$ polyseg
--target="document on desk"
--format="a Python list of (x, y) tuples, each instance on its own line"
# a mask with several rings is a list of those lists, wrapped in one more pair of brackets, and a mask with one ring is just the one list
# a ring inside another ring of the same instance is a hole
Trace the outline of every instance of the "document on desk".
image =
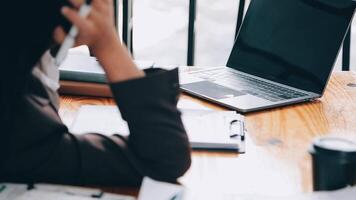
[(252, 197), (244, 199), (242, 197), (242, 200), (256, 200), (260, 199), (269, 200), (286, 200), (284, 199), (293, 200), (355, 200), (356, 198), (356, 187), (342, 189), (340, 190), (332, 191), (328, 191), (316, 192), (308, 194), (302, 194), (283, 197), (261, 197), (263, 196), (257, 197)]
[(235, 112), (231, 111), (209, 111), (188, 109), (184, 109), (182, 112), (182, 120), (188, 134), (189, 138), (192, 148), (199, 149), (205, 149), (238, 150), (242, 148), (242, 147), (241, 134), (245, 135), (244, 120), (243, 116), (239, 115)]
[(93, 106), (87, 105), (89, 106), (81, 106), (77, 116), (73, 123), (70, 127), (70, 132), (77, 134), (94, 133), (98, 133), (110, 136), (114, 134), (119, 134), (125, 136), (129, 136), (129, 130), (127, 122), (123, 120), (121, 114), (116, 106)]
[(0, 200), (10, 200), (15, 199), (20, 196), (27, 192), (27, 190), (28, 186), (23, 184), (16, 184), (4, 183), (0, 183)]
[(150, 178), (146, 177), (145, 177), (142, 183), (142, 185), (139, 194), (138, 200), (183, 200), (184, 198), (184, 187), (181, 185), (173, 184), (164, 182), (156, 181)]
[(195, 190), (186, 190), (184, 197), (185, 200), (206, 199), (218, 199), (241, 200), (356, 200), (356, 187), (350, 187), (348, 188), (342, 189), (334, 191), (325, 191), (309, 193), (303, 193), (285, 196), (278, 195), (274, 196), (255, 194), (243, 195), (245, 194), (224, 193), (220, 193), (212, 191), (202, 190), (197, 191)]
[[(184, 101), (179, 103), (182, 113), (182, 119), (188, 135), (192, 148), (196, 149), (225, 150), (237, 151), (241, 153), (245, 153), (244, 144), (246, 130), (245, 127), (244, 117), (233, 111), (216, 111), (208, 109), (186, 100), (182, 100)], [(71, 132), (76, 134), (95, 133), (100, 133), (106, 135), (120, 134), (125, 136), (129, 135), (129, 129), (126, 121), (123, 120), (117, 107), (115, 106), (91, 106), (89, 105), (81, 107), (77, 116), (70, 128)]]
[(36, 185), (30, 190), (28, 190), (28, 186), (24, 184), (11, 184), (5, 183), (0, 185), (0, 200), (91, 200), (95, 199), (108, 200), (133, 200), (137, 199), (131, 196), (120, 195), (114, 194), (104, 193), (100, 190), (69, 186), (54, 185), (40, 184)]

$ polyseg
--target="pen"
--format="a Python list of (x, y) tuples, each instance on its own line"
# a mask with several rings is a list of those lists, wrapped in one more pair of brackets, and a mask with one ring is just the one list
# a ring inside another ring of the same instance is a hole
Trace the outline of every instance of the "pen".
[(184, 197), (181, 196), (183, 196), (181, 192), (177, 194), (170, 198), (169, 200), (180, 200)]
[[(79, 32), (77, 27), (73, 25), (68, 33), (68, 34), (62, 44), (56, 56), (55, 60), (55, 64), (59, 66), (63, 61), (65, 58), (69, 49), (73, 47), (75, 43), (75, 39)], [(79, 12), (79, 16), (83, 17), (84, 18), (88, 16), (91, 10), (90, 1), (87, 1), (80, 7)]]
[(168, 200), (177, 200), (178, 196), (177, 198), (177, 195), (174, 195), (173, 197)]
[(6, 189), (6, 185), (2, 185), (1, 187), (0, 185), (0, 193), (4, 191)]

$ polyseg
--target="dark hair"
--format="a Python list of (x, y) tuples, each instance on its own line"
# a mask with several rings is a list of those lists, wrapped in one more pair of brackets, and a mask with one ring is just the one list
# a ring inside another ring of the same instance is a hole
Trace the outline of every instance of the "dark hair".
[(2, 141), (7, 142), (5, 138), (12, 134), (9, 132), (14, 124), (14, 118), (22, 109), (26, 109), (24, 105), (24, 97), (31, 79), (31, 73), (33, 68), (47, 49), (48, 49), (54, 44), (53, 39), (53, 32), (55, 27), (64, 23), (64, 19), (60, 13), (61, 6), (67, 4), (66, 0), (55, 0), (13, 1), (11, 0), (2, 2), (0, 16), (0, 64), (1, 68), (0, 81), (0, 142), (0, 150), (1, 152)]

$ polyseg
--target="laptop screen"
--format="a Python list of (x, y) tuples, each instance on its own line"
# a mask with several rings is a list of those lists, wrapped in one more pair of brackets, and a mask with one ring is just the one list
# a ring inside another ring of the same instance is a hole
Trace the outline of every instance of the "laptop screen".
[(321, 94), (324, 90), (341, 45), (350, 24), (354, 11), (354, 6), (351, 0), (252, 0), (231, 54), (229, 58), (227, 66), (243, 72), (297, 88)]

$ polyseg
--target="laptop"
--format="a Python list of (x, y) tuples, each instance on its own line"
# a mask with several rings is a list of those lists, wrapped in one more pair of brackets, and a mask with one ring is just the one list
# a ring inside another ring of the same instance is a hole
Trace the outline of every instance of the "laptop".
[(244, 113), (309, 101), (313, 100), (322, 96), (324, 92), (342, 43), (351, 23), (354, 12), (354, 4), (347, 0), (252, 0), (250, 4), (226, 66), (212, 67), (180, 67), (180, 74), (181, 89), (190, 94)]

